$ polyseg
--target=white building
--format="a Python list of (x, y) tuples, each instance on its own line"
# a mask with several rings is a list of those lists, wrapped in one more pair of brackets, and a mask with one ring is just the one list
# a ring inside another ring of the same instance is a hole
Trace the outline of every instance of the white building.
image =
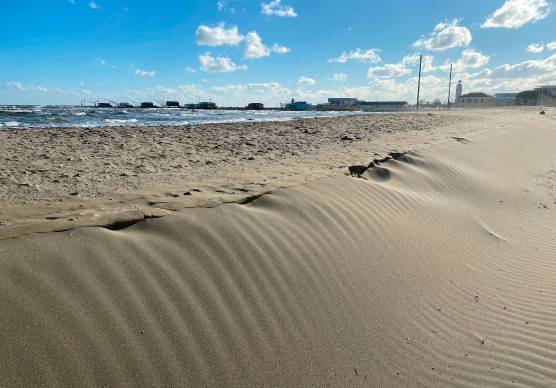
[(471, 93), (459, 96), (456, 101), (456, 107), (463, 108), (480, 108), (489, 107), (493, 106), (493, 97), (485, 93), (479, 92)]
[(463, 88), (462, 81), (460, 80), (457, 85), (456, 90), (456, 102), (457, 104), (457, 100), (462, 96), (463, 92)]

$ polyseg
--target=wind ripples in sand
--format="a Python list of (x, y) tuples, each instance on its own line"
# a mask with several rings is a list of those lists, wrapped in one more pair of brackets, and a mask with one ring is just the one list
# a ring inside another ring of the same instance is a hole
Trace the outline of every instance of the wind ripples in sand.
[[(232, 204), (209, 209), (189, 209), (164, 218), (142, 222), (121, 230), (90, 228), (4, 240), (0, 246), (0, 345), (0, 385), (219, 386), (471, 386), (486, 385), (550, 386), (556, 379), (556, 275), (555, 212), (537, 208), (534, 195), (523, 191), (532, 168), (546, 162), (530, 160), (522, 169), (499, 163), (489, 165), (489, 140), (482, 145), (448, 144), (369, 168), (360, 179), (348, 177), (329, 178), (264, 195), (246, 205)], [(525, 153), (547, 151), (556, 139), (554, 133), (542, 132), (532, 144), (521, 146), (518, 135), (505, 139)], [(388, 172), (388, 181), (376, 176), (376, 167)]]

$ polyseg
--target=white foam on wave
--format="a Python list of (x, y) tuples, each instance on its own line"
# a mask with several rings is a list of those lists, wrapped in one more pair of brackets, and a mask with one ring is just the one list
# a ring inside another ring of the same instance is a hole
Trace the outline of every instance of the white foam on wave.
[(18, 127), (23, 123), (21, 123), (17, 121), (7, 121), (9, 122), (0, 123), (0, 127), (4, 127), (8, 128), (13, 127)]
[(132, 119), (105, 119), (105, 122), (110, 125), (119, 124), (137, 123), (138, 120), (134, 118)]

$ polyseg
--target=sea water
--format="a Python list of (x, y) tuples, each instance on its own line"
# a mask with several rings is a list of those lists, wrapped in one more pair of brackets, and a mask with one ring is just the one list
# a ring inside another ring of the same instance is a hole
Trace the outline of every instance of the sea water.
[(302, 118), (329, 117), (336, 117), (355, 114), (360, 114), (360, 112), (340, 112), (328, 111), (324, 112), (312, 111), (299, 112), (267, 110), (261, 111), (231, 110), (196, 110), (177, 108), (107, 108), (72, 106), (5, 106), (0, 106), (0, 129), (25, 128), (81, 127), (115, 126), (132, 125), (150, 126), (155, 125), (178, 125), (229, 122), (270, 121), (284, 121)]

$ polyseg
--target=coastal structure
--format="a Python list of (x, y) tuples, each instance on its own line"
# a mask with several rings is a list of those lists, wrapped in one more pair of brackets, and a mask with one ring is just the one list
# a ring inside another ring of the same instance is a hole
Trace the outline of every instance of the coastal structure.
[(308, 111), (312, 109), (312, 105), (308, 103), (305, 101), (295, 101), (293, 98), (290, 103), (281, 104), (281, 107), (286, 110), (291, 111)]
[(166, 101), (165, 106), (168, 108), (178, 108), (180, 107), (180, 103), (177, 101)]
[(482, 108), (489, 107), (493, 106), (493, 97), (485, 93), (481, 92), (474, 92), (465, 94), (456, 99), (456, 106), (460, 108)]
[(316, 106), (316, 110), (327, 111), (389, 111), (406, 109), (409, 105), (406, 101), (362, 101), (355, 98), (329, 98), (327, 104), (320, 104)]
[(406, 109), (410, 106), (407, 101), (359, 101), (357, 106), (360, 110), (369, 112), (384, 111), (389, 111), (402, 110)]
[(141, 102), (140, 107), (143, 108), (153, 108), (155, 107), (153, 102)]
[(213, 102), (200, 102), (196, 103), (193, 103), (185, 104), (184, 108), (188, 109), (191, 109), (208, 110), (218, 109), (218, 106)]
[(556, 85), (543, 85), (545, 86), (540, 86), (534, 89), (539, 91), (544, 95), (549, 96), (552, 98), (556, 98)]
[(324, 111), (350, 111), (357, 110), (357, 104), (359, 103), (358, 99), (354, 98), (328, 98), (328, 103), (322, 104), (318, 104), (316, 107), (317, 110)]
[(358, 99), (354, 98), (328, 98), (328, 103), (332, 105), (339, 106), (350, 106), (357, 105), (359, 101)]
[(459, 80), (457, 85), (456, 88), (456, 105), (458, 100), (463, 94), (463, 85), (461, 80)]
[(516, 97), (518, 93), (495, 93), (493, 97), (493, 104), (496, 106), (508, 106), (515, 105), (516, 103)]
[(556, 85), (547, 85), (543, 86), (540, 86), (534, 89), (539, 95), (538, 104), (544, 106), (556, 106)]
[(217, 105), (213, 102), (198, 102), (200, 103), (196, 104), (196, 109), (206, 110), (217, 109)]
[(264, 110), (264, 104), (260, 103), (249, 103), (246, 107), (247, 110)]

